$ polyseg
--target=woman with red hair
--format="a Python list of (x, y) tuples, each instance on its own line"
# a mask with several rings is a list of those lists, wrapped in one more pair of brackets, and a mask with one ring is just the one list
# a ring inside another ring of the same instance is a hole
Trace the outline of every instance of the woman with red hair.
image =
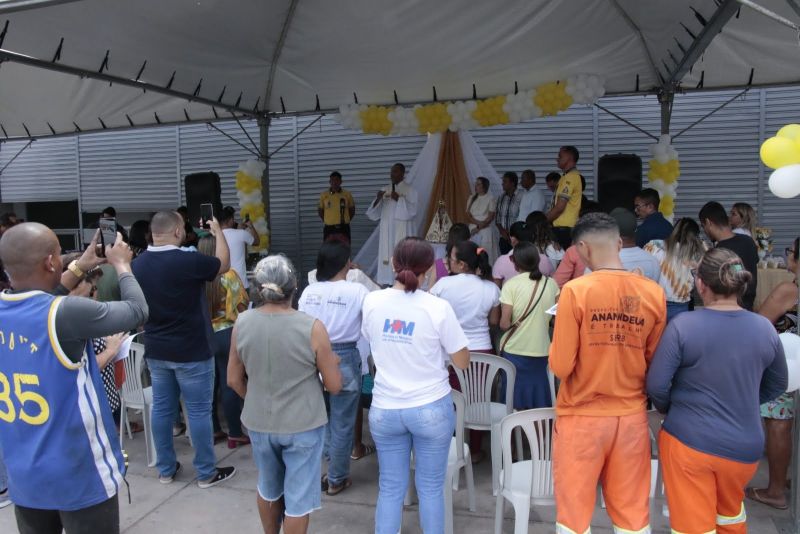
[(466, 368), (469, 363), (468, 341), (450, 304), (444, 300), (418, 289), (434, 262), (434, 251), (428, 243), (416, 238), (405, 238), (395, 247), (392, 260), (396, 277), (393, 287), (371, 293), (364, 298), (362, 332), (370, 343), (376, 369), (372, 406), (369, 413), (370, 427), (377, 448), (380, 473), (375, 532), (396, 534), (400, 529), (403, 501), (407, 489), (412, 447), (415, 455), (416, 487), (420, 504), (420, 522), (423, 532), (444, 532), (444, 486), (450, 443), (455, 425), (455, 418), (448, 379), (446, 353), (455, 367)]

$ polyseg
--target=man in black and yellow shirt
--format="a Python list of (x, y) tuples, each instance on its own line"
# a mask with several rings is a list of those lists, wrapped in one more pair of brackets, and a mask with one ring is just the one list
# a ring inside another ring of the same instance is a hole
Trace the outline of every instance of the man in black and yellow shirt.
[(562, 248), (566, 250), (571, 244), (571, 232), (577, 221), (580, 213), (583, 189), (581, 176), (576, 167), (580, 154), (575, 146), (562, 146), (559, 151), (557, 163), (563, 173), (555, 189), (551, 208), (546, 214), (548, 221), (552, 224), (555, 235)]
[(330, 188), (321, 194), (318, 209), (318, 213), (324, 224), (323, 239), (327, 240), (331, 235), (340, 235), (344, 237), (349, 245), (351, 241), (350, 223), (355, 213), (355, 204), (351, 193), (342, 189), (342, 175), (335, 171), (330, 174)]

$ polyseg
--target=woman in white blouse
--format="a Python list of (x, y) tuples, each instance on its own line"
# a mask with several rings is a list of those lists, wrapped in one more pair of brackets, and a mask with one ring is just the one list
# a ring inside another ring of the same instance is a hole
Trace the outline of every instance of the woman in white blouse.
[(469, 198), (467, 206), (467, 218), (470, 225), (472, 240), (479, 246), (486, 250), (491, 264), (498, 258), (498, 237), (496, 227), (493, 223), (496, 212), (496, 198), (489, 193), (490, 182), (486, 177), (478, 177), (475, 182), (475, 193)]

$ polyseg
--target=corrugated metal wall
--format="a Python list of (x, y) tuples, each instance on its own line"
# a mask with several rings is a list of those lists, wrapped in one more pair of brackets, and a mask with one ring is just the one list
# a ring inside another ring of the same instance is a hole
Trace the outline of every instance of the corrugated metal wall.
[[(142, 211), (175, 206), (183, 202), (183, 175), (212, 169), (222, 177), (224, 203), (236, 205), (233, 175), (241, 162), (252, 154), (205, 124), (84, 135), (76, 138), (38, 140), (0, 175), (0, 199), (5, 202), (74, 199), (80, 193), (84, 211), (98, 210), (110, 204), (122, 211)], [(330, 171), (337, 170), (343, 174), (345, 187), (352, 191), (358, 207), (353, 226), (354, 246), (360, 246), (375, 226), (363, 213), (379, 187), (387, 183), (390, 165), (399, 161), (411, 166), (425, 141), (425, 136), (383, 138), (345, 130), (325, 116), (276, 154), (270, 163), (271, 189), (272, 249), (286, 253), (305, 271), (313, 267), (322, 227), (316, 211), (319, 194), (326, 188)], [(762, 224), (774, 228), (778, 251), (800, 232), (799, 201), (778, 199), (768, 191), (767, 178), (770, 172), (758, 163), (758, 146), (788, 122), (800, 122), (800, 88), (784, 88), (752, 91), (674, 140), (681, 155), (682, 174), (677, 202), (677, 216), (696, 216), (703, 203), (714, 198), (728, 207), (735, 201), (747, 201), (757, 208)], [(472, 134), (498, 172), (534, 168), (541, 182), (548, 171), (556, 170), (555, 159), (558, 146), (574, 143), (582, 153), (579, 168), (587, 180), (589, 198), (594, 196), (597, 157), (610, 153), (637, 153), (647, 162), (651, 139), (597, 108), (576, 107), (560, 115), (522, 124), (477, 130)], [(601, 104), (655, 135), (659, 134), (659, 107), (654, 97), (605, 98)], [(698, 93), (676, 97), (671, 130), (676, 134), (737, 93)], [(313, 121), (314, 116), (273, 120), (270, 129), (270, 152), (276, 149)], [(252, 144), (236, 122), (216, 125), (248, 147)], [(17, 142), (0, 144), (1, 168), (25, 143)], [(258, 128), (254, 122), (243, 123), (253, 140), (258, 144)]]

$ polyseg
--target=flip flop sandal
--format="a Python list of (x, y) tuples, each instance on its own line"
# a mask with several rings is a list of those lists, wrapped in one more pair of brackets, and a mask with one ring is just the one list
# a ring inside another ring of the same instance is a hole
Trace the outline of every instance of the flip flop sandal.
[(330, 496), (334, 496), (340, 493), (352, 485), (352, 481), (348, 478), (341, 484), (337, 486), (337, 485), (328, 484), (327, 495)]
[(746, 495), (749, 499), (771, 507), (780, 510), (784, 510), (788, 509), (787, 503), (781, 506), (768, 501), (760, 494), (758, 489), (754, 488), (747, 488), (745, 492)]
[(374, 446), (364, 444), (366, 445), (363, 445), (364, 450), (363, 454), (359, 456), (353, 455), (350, 456), (351, 460), (355, 461), (359, 460), (376, 452), (376, 448)]

